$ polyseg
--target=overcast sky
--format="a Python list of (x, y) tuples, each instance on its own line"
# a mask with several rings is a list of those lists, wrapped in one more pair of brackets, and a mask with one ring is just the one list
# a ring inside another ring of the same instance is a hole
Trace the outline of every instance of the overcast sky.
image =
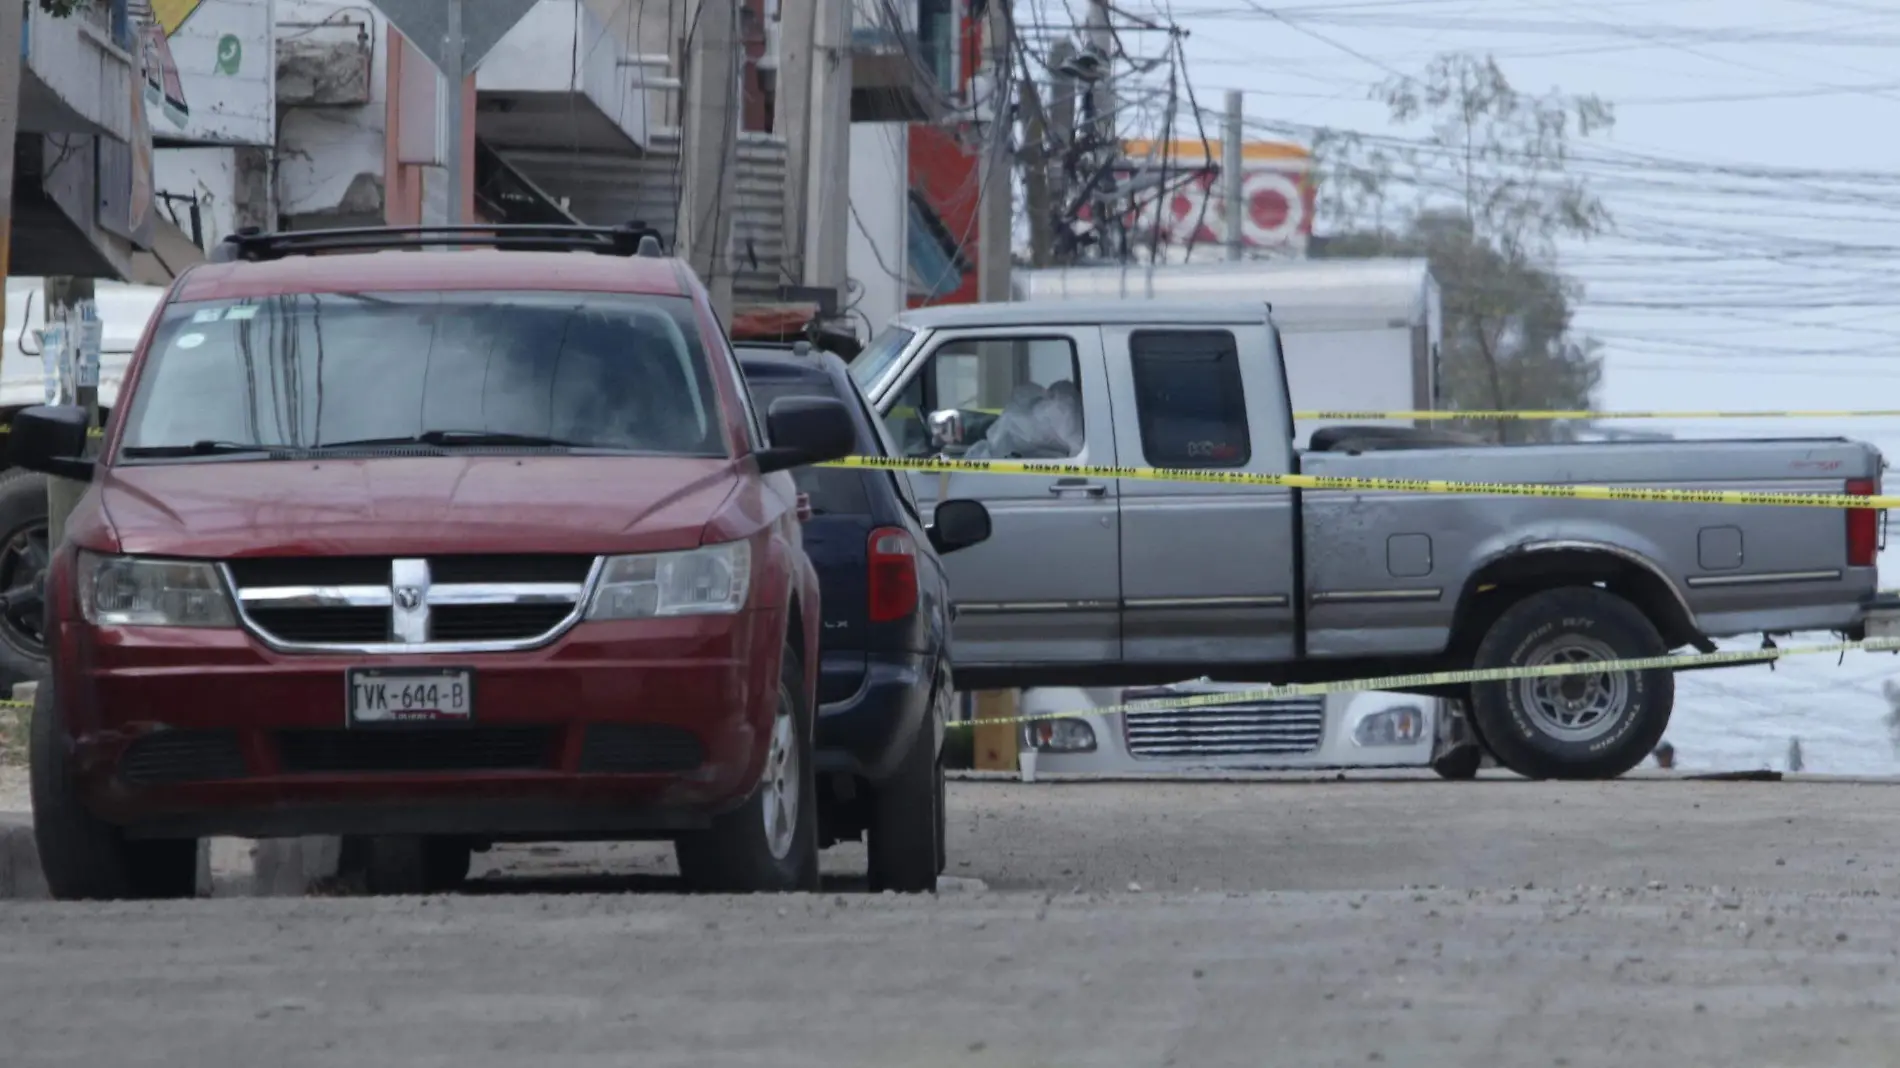
[[(1202, 107), (1220, 108), (1223, 89), (1246, 90), (1250, 120), (1418, 135), (1389, 123), (1383, 105), (1366, 99), (1369, 86), (1396, 73), (1415, 73), (1436, 53), (1457, 49), (1493, 53), (1519, 89), (1595, 94), (1616, 105), (1617, 128), (1580, 148), (1579, 171), (1591, 177), (1616, 218), (1617, 236), (1565, 249), (1562, 267), (1588, 285), (1578, 324), (1607, 345), (1606, 377), (1597, 402), (1603, 408), (1900, 408), (1900, 176), (1900, 144), (1890, 133), (1900, 115), (1900, 4), (1864, 0), (1304, 0), (1190, 0), (1172, 5), (1172, 18), (1187, 29), (1188, 72)], [(1853, 432), (1900, 445), (1900, 420), (1854, 424)], [(1725, 425), (1728, 432), (1812, 429), (1781, 422), (1765, 426)], [(1061, 17), (1060, 0), (1040, 0), (1049, 17)], [(1693, 433), (1718, 429), (1702, 424), (1672, 428)]]

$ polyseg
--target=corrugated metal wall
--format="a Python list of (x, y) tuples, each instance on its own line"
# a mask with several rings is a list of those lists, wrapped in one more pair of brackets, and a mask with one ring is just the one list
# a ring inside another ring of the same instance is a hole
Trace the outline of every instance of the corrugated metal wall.
[[(554, 150), (495, 149), (502, 157), (553, 198), (567, 198), (567, 210), (589, 225), (613, 225), (637, 219), (660, 230), (670, 248), (675, 237), (679, 196), (679, 142), (676, 134), (655, 135), (647, 154), (631, 155)], [(744, 304), (776, 302), (784, 260), (783, 190), (785, 177), (785, 147), (781, 140), (749, 133), (741, 136), (737, 180), (738, 212), (734, 222), (735, 302)]]

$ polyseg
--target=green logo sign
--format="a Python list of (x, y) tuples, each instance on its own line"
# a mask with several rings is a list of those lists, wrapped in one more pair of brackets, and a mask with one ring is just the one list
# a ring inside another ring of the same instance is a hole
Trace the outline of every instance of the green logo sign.
[(224, 75), (236, 75), (240, 69), (242, 58), (242, 46), (237, 36), (230, 34), (225, 34), (219, 39), (216, 63), (217, 72)]

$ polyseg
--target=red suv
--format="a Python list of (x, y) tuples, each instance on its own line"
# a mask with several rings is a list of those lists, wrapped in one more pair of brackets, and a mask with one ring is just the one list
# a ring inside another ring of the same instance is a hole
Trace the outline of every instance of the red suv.
[(758, 413), (699, 280), (636, 229), (490, 227), (239, 234), (174, 283), (144, 335), (99, 455), (87, 457), (85, 412), (64, 406), (26, 409), (11, 424), (14, 464), (91, 483), (47, 574), (47, 636), (53, 667), (34, 707), (30, 750), (35, 832), (47, 880), (56, 898), (190, 896), (199, 837), (343, 835), (376, 889), (415, 892), (447, 888), (466, 875), (471, 852), (497, 840), (672, 839), (689, 884), (743, 892), (817, 888), (817, 849), (812, 744), (820, 591), (801, 541), (801, 507), (789, 468), (848, 455), (856, 429), (838, 401), (789, 397)]

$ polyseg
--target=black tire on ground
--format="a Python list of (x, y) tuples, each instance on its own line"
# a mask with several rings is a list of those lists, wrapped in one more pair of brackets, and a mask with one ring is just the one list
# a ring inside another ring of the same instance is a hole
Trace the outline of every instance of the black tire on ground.
[(1462, 781), (1475, 779), (1485, 756), (1483, 747), (1474, 743), (1454, 748), (1434, 758), (1431, 766), (1435, 773), (1447, 780)]
[(873, 892), (889, 890), (901, 893), (934, 892), (944, 859), (943, 772), (938, 750), (938, 721), (944, 710), (943, 690), (947, 680), (940, 678), (933, 689), (928, 716), (919, 726), (911, 747), (889, 779), (872, 787), (868, 839), (868, 883)]
[(197, 890), (198, 844), (195, 839), (157, 840), (129, 840), (120, 829), (95, 817), (85, 805), (72, 772), (66, 734), (59, 717), (55, 689), (50, 681), (42, 682), (36, 693), (29, 731), (29, 773), (34, 835), (41, 866), (52, 897), (57, 900), (157, 899), (194, 897)]
[[(1661, 739), (1673, 710), (1674, 672), (1655, 670), (1473, 684), (1470, 714), (1477, 732), (1501, 766), (1531, 778), (1587, 780), (1615, 778), (1642, 763)], [(1564, 587), (1531, 594), (1510, 607), (1495, 622), (1479, 644), (1474, 666), (1481, 669), (1662, 656), (1668, 651), (1655, 626), (1629, 601), (1597, 587)]]
[(803, 671), (799, 654), (788, 646), (783, 652), (776, 718), (762, 781), (748, 799), (737, 808), (716, 818), (710, 829), (681, 836), (674, 845), (682, 880), (694, 890), (736, 893), (815, 891), (819, 889), (818, 846), (818, 800), (813, 753), (814, 716), (804, 697)]
[(9, 693), (14, 683), (42, 678), (47, 674), (47, 658), (41, 631), (43, 615), (37, 603), (50, 553), (47, 538), (48, 505), (45, 475), (17, 468), (0, 472), (0, 594), (24, 594), (36, 599), (16, 610), (0, 607), (0, 688)]
[(380, 835), (346, 838), (341, 865), (344, 869), (360, 868), (366, 891), (373, 895), (431, 895), (451, 892), (460, 888), (467, 878), (473, 850), (467, 841), (451, 837), (411, 835)]

